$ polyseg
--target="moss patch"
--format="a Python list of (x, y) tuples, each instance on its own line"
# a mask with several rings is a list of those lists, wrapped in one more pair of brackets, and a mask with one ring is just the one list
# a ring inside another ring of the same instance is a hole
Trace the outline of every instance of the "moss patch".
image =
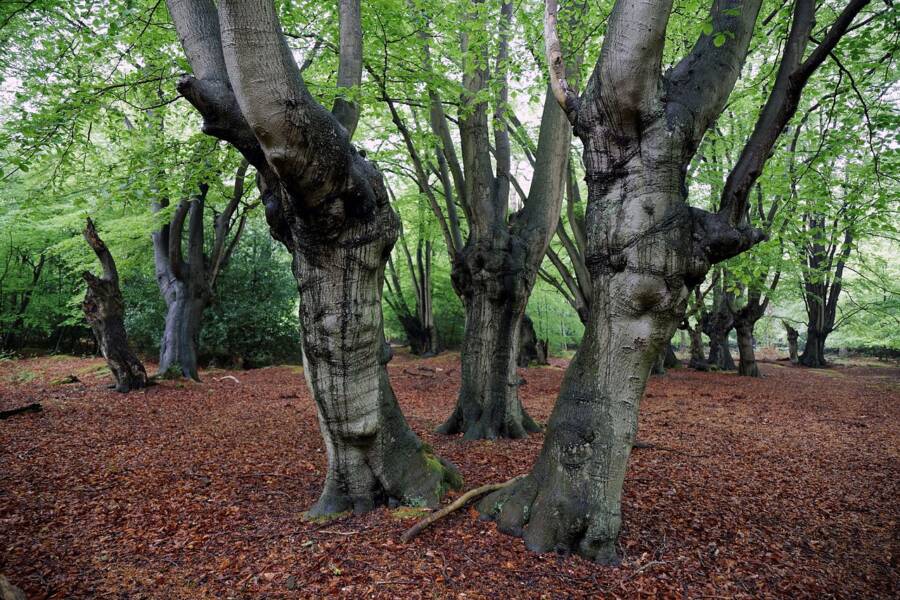
[(403, 506), (391, 511), (391, 516), (396, 519), (402, 520), (409, 519), (420, 519), (425, 517), (430, 511), (423, 508)]
[(333, 513), (317, 516), (311, 516), (308, 511), (301, 513), (300, 518), (305, 522), (317, 524), (324, 524), (333, 522), (351, 515), (351, 511), (344, 511), (342, 512)]

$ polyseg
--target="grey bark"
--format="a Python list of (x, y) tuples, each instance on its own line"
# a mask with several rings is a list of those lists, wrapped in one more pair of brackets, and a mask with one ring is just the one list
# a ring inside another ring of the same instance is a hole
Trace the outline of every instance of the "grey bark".
[(125, 305), (119, 285), (119, 279), (115, 262), (107, 247), (98, 234), (92, 221), (88, 218), (83, 234), (85, 239), (97, 256), (103, 268), (103, 274), (100, 278), (86, 270), (82, 275), (88, 286), (82, 306), (85, 317), (92, 329), (101, 351), (115, 379), (115, 389), (119, 392), (125, 393), (131, 390), (145, 387), (149, 383), (144, 366), (130, 348), (124, 324)]
[[(179, 89), (204, 117), (204, 131), (234, 144), (257, 170), (257, 179), (272, 234), (292, 252), (294, 273), (300, 293), (300, 323), (305, 377), (316, 404), (328, 460), (325, 488), (309, 515), (320, 516), (348, 510), (361, 512), (392, 501), (436, 506), (447, 488), (462, 485), (456, 468), (439, 458), (409, 429), (391, 389), (385, 365), (391, 357), (384, 343), (381, 304), (385, 264), (398, 235), (399, 221), (390, 206), (382, 177), (378, 169), (350, 144), (349, 129), (311, 97), (283, 36), (272, 0), (221, 0), (218, 10), (211, 0), (168, 0), (168, 5), (195, 76), (181, 80)], [(356, 35), (351, 27), (341, 26), (341, 35)], [(355, 48), (355, 42), (341, 43), (343, 63), (345, 48)]]
[[(718, 214), (686, 207), (685, 171), (706, 130), (723, 109), (745, 58), (760, 2), (714, 1), (711, 13), (714, 29), (734, 34), (718, 48), (709, 36), (702, 36), (690, 54), (663, 78), (659, 72), (671, 1), (618, 0), (611, 13), (601, 55), (582, 98), (565, 92), (560, 99), (584, 144), (584, 158), (589, 194), (585, 219), (588, 245), (586, 256), (592, 283), (590, 313), (581, 345), (567, 371), (547, 429), (542, 452), (528, 477), (481, 500), (479, 510), (496, 521), (502, 531), (523, 537), (530, 550), (575, 552), (600, 562), (617, 562), (616, 542), (622, 521), (621, 496), (627, 462), (637, 428), (638, 408), (652, 362), (684, 316), (689, 290), (700, 283), (711, 265), (744, 251), (763, 237), (743, 222), (747, 197), (734, 193)], [(742, 189), (756, 180), (751, 168), (738, 178)], [(778, 120), (768, 125), (780, 133), (786, 121)], [(547, 2), (547, 15), (555, 14), (556, 1)], [(557, 81), (553, 89), (566, 89)]]

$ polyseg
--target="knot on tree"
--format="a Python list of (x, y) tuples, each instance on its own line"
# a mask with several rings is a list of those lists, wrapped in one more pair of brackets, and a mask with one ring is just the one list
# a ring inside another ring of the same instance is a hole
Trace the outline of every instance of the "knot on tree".
[(721, 262), (742, 253), (768, 238), (765, 232), (745, 224), (733, 226), (725, 214), (713, 213), (694, 207), (690, 207), (693, 235), (693, 257), (688, 279), (695, 284), (702, 280), (711, 265)]

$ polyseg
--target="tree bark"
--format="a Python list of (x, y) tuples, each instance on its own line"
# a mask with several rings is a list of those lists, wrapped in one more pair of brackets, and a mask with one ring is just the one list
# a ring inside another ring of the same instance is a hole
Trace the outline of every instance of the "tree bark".
[(522, 438), (540, 429), (525, 411), (518, 396), (520, 381), (517, 371), (520, 329), (527, 299), (518, 278), (511, 277), (505, 282), (513, 289), (502, 289), (501, 279), (490, 277), (476, 284), (486, 287), (479, 293), (466, 294), (466, 323), (461, 358), (461, 386), (456, 406), (447, 421), (438, 428), (438, 432), (445, 434), (464, 433), (464, 439)]
[(739, 359), (738, 374), (742, 376), (759, 377), (760, 373), (755, 357), (754, 347), (753, 328), (755, 322), (749, 323), (741, 323), (736, 326), (737, 341), (739, 352)]
[(533, 363), (539, 365), (547, 365), (546, 341), (538, 339), (532, 320), (527, 313), (523, 317), (520, 325), (519, 346), (517, 358), (517, 366), (523, 368), (528, 366)]
[(827, 366), (825, 358), (825, 342), (827, 337), (826, 333), (813, 327), (808, 327), (806, 340), (803, 353), (799, 357), (799, 364), (812, 368), (823, 368)]
[(385, 365), (391, 359), (383, 342), (381, 295), (386, 257), (397, 236), (399, 221), (385, 199), (372, 217), (345, 224), (335, 237), (323, 236), (317, 224), (298, 219), (293, 226), (294, 271), (301, 297), (300, 316), (305, 377), (319, 408), (319, 419), (329, 461), (324, 491), (308, 513), (315, 517), (346, 511), (363, 512), (390, 501), (436, 506), (447, 489), (462, 484), (456, 469), (433, 454), (410, 429), (402, 415), (390, 385)]
[(88, 286), (82, 306), (85, 317), (92, 329), (101, 351), (116, 381), (115, 389), (119, 392), (125, 393), (131, 390), (146, 387), (148, 380), (144, 365), (130, 349), (124, 324), (124, 302), (120, 288), (118, 275), (114, 260), (105, 244), (99, 236), (91, 220), (87, 218), (87, 223), (83, 233), (87, 242), (97, 255), (103, 267), (104, 272), (102, 277), (98, 277), (87, 271), (82, 274)]
[(173, 378), (184, 377), (199, 381), (198, 364), (199, 339), (202, 325), (202, 318), (209, 301), (209, 294), (203, 287), (195, 282), (188, 282), (173, 280), (163, 284), (163, 296), (167, 305), (163, 335), (160, 342), (159, 373), (162, 378)]
[[(436, 456), (408, 427), (389, 384), (386, 366), (391, 354), (383, 339), (382, 291), (386, 261), (398, 236), (399, 220), (391, 208), (380, 171), (350, 144), (350, 132), (357, 116), (338, 105), (335, 116), (319, 104), (308, 91), (281, 30), (276, 8), (271, 0), (220, 0), (218, 7), (210, 0), (168, 0), (168, 5), (195, 77), (182, 78), (178, 88), (204, 117), (204, 131), (235, 145), (257, 170), (257, 182), (272, 235), (289, 249), (300, 294), (300, 317), (304, 374), (316, 405), (328, 461), (325, 487), (308, 515), (318, 517), (348, 510), (362, 512), (392, 501), (435, 507), (446, 489), (462, 485), (457, 469)], [(341, 63), (358, 71), (341, 76), (343, 83), (359, 82), (359, 40), (341, 40)], [(358, 36), (359, 1), (341, 2), (341, 36)]]
[(788, 323), (783, 320), (783, 324), (786, 330), (789, 352), (789, 359), (792, 364), (796, 364), (799, 362), (798, 353), (798, 346), (799, 332)]
[(689, 330), (690, 340), (690, 356), (689, 367), (699, 371), (706, 371), (710, 368), (703, 351), (702, 332), (699, 324)]

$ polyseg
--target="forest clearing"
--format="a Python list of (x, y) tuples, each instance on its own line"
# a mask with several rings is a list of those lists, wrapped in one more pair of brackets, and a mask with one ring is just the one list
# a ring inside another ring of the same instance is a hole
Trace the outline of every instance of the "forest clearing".
[[(445, 598), (648, 596), (762, 598), (893, 597), (900, 585), (896, 553), (900, 487), (900, 386), (900, 368), (895, 362), (808, 370), (766, 360), (761, 379), (675, 369), (650, 380), (642, 406), (638, 437), (655, 447), (634, 450), (625, 486), (621, 566), (599, 568), (590, 562), (551, 554), (536, 556), (467, 509), (440, 520), (407, 545), (399, 541), (401, 533), (424, 514), (423, 508), (382, 508), (363, 516), (346, 515), (323, 523), (304, 521), (302, 513), (315, 500), (326, 465), (313, 404), (296, 366), (243, 371), (204, 371), (201, 383), (166, 382), (126, 396), (107, 389), (102, 360), (62, 357), (0, 362), (0, 411), (25, 398), (42, 403), (42, 413), (17, 416), (14, 428), (0, 423), (0, 458), (6, 466), (0, 509), (6, 571), (16, 573), (29, 598), (131, 597), (202, 598), (308, 597)], [(459, 355), (447, 353), (427, 360), (400, 354), (388, 367), (402, 408), (417, 434), (456, 464), (471, 488), (526, 472), (543, 442), (540, 434), (521, 440), (465, 442), (432, 433), (453, 403), (459, 384)], [(554, 358), (552, 366), (523, 369), (523, 402), (539, 422), (546, 422), (566, 364)], [(78, 383), (51, 385), (75, 373)]]
[(900, 592), (900, 3), (882, 0), (0, 0), (0, 600), (84, 598), (599, 598), (897, 598)]

